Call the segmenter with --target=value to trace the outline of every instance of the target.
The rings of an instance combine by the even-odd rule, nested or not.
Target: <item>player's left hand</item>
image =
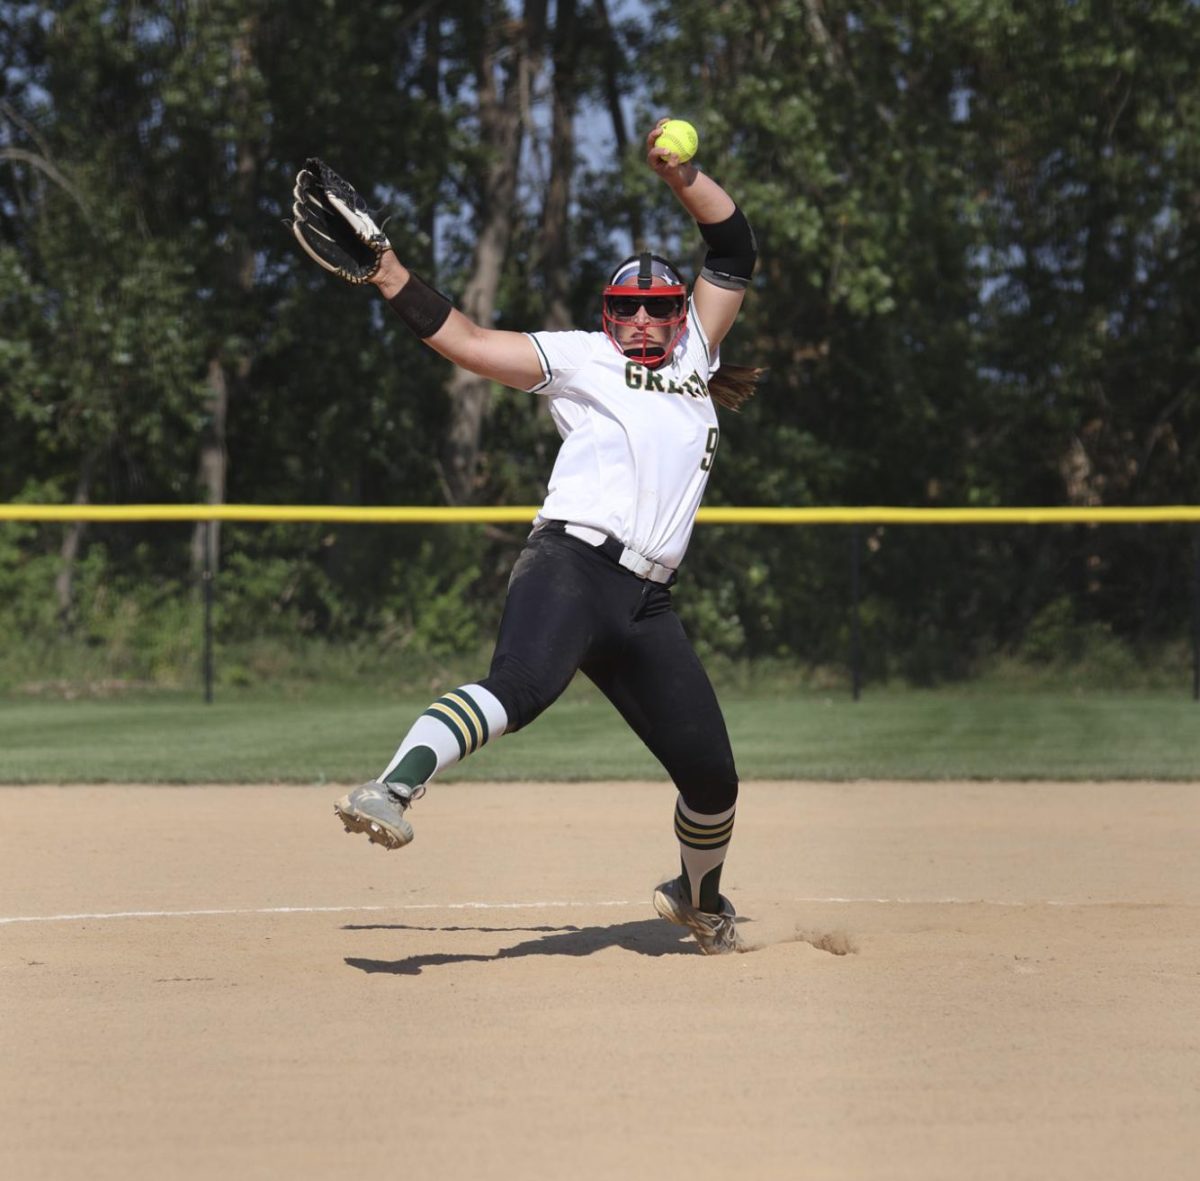
[[[289,225],[302,248],[323,268],[352,284],[358,285],[373,281],[380,270],[382,258],[391,250],[389,241],[372,217],[365,202],[352,185],[317,158],[308,158],[297,176],[294,189],[293,220]]]

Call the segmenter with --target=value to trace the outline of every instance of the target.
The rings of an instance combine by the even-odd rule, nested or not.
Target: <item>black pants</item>
[[[582,670],[602,691],[668,772],[690,809],[707,815],[731,808],[737,798],[738,780],[724,719],[709,680],[672,607],[669,588],[640,579],[585,542],[564,534],[536,531],[514,565],[489,676],[481,682],[505,706],[511,731],[526,725],[562,694],[577,670]]]

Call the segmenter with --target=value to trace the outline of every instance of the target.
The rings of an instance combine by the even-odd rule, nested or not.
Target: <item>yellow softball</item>
[[[664,124],[655,142],[655,147],[674,153],[682,164],[694,156],[698,146],[698,136],[695,128],[688,122],[678,119],[671,119]]]

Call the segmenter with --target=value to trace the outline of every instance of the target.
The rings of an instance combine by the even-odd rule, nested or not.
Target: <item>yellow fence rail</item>
[[[217,522],[307,522],[379,524],[465,524],[508,523],[530,525],[538,510],[536,506],[370,506],[205,504],[141,504],[105,505],[0,503],[0,521],[53,522],[117,522],[186,521],[206,523],[205,566],[201,576],[204,592],[204,673],[206,702],[213,700],[213,605],[212,526]],[[1115,524],[1200,523],[1200,505],[1163,505],[1136,507],[980,507],[912,508],[891,506],[791,507],[705,507],[698,513],[699,524],[776,525],[854,525],[851,549],[852,646],[851,661],[853,696],[857,700],[861,689],[859,603],[860,599],[861,525],[980,525]],[[1200,702],[1200,529],[1193,528],[1192,616],[1193,698]]]
[[[538,510],[536,506],[343,506],[331,505],[161,504],[89,505],[0,503],[0,520],[33,521],[202,521],[372,523],[377,524],[530,523]],[[700,524],[818,525],[825,524],[1036,524],[1200,522],[1200,505],[1167,505],[1134,507],[982,507],[911,508],[890,506],[832,507],[702,507],[697,518]]]

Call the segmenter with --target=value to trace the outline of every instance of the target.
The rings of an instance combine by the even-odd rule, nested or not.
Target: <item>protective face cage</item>
[[[688,304],[686,285],[670,262],[648,251],[627,259],[617,267],[603,292],[602,321],[605,333],[626,357],[650,368],[659,366],[669,357],[684,330]]]

